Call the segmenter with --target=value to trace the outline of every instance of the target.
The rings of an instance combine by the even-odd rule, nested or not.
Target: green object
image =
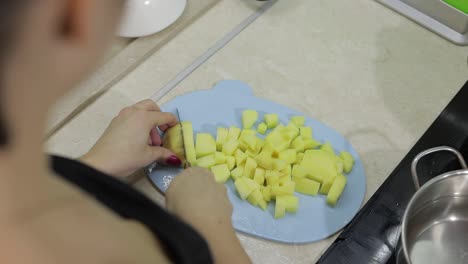
[[[457,9],[466,14],[468,14],[468,0],[443,0],[444,2],[453,7]]]

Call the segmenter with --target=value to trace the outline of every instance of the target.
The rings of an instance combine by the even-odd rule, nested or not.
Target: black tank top
[[[206,242],[196,231],[176,217],[168,213],[141,193],[130,186],[116,179],[74,160],[53,156],[52,159],[52,168],[59,175],[71,183],[77,186],[92,196],[98,201],[112,210],[117,214],[124,218],[138,221],[145,225],[162,244],[165,248],[167,256],[175,263],[199,263],[204,264],[213,263],[209,248]]]

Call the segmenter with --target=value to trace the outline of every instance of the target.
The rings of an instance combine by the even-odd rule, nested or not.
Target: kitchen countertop
[[[367,173],[367,199],[371,196],[424,131],[466,81],[468,48],[456,46],[439,37],[375,2],[366,0],[345,1],[309,0],[280,1],[233,41],[158,102],[163,104],[177,96],[195,90],[209,88],[222,79],[239,79],[252,86],[256,95],[281,103],[320,120],[334,128],[349,139],[361,156]],[[202,17],[167,44],[50,138],[48,143],[50,151],[75,158],[86,152],[121,108],[150,96],[232,28],[252,13],[259,4],[249,0],[223,0]],[[238,234],[254,263],[310,263],[317,260],[333,241],[334,237],[315,243],[304,245],[285,245]],[[145,178],[135,185],[159,203],[163,203],[163,198],[153,188]]]

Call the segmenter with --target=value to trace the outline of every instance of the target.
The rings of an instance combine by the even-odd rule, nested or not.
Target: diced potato
[[[259,190],[255,190],[248,196],[247,201],[253,205],[253,206],[257,206],[258,204],[258,194],[259,192],[261,197],[262,196],[261,192]],[[263,200],[263,197],[262,198]]]
[[[281,218],[283,218],[285,215],[286,210],[286,206],[283,201],[280,200],[280,202],[276,202],[275,205],[275,217],[276,219]]]
[[[258,137],[255,139],[257,139],[256,150],[258,152],[262,150],[264,145],[265,145],[265,141],[262,139]]]
[[[229,169],[229,170],[233,170],[236,165],[236,161],[234,157],[232,156],[226,156],[226,163]]]
[[[329,191],[333,183],[337,176],[337,174],[335,174],[335,175],[324,178],[321,186],[319,191],[320,193],[325,195],[328,194]]]
[[[290,122],[286,127],[286,131],[288,131],[290,136],[291,140],[298,136],[300,134],[300,130],[299,129],[294,123]]]
[[[299,198],[293,195],[284,195],[282,196],[277,196],[276,201],[277,203],[284,204],[286,212],[290,212],[293,213],[297,212],[299,205]]]
[[[305,147],[304,142],[302,138],[303,137],[297,137],[292,141],[291,146],[292,148],[296,150],[296,152],[303,152],[305,148],[303,147]]]
[[[239,166],[237,167],[231,171],[231,176],[234,180],[238,180],[237,179],[242,177],[243,176],[244,166]]]
[[[274,159],[273,162],[273,166],[274,170],[275,170],[279,171],[287,167],[288,165],[288,163],[286,161],[278,159]]]
[[[222,164],[218,165],[211,167],[211,171],[212,171],[215,177],[216,182],[221,183],[225,183],[229,178],[231,173],[226,164]]]
[[[313,149],[318,147],[322,144],[314,139],[303,139],[304,145],[304,149],[307,150]]]
[[[264,153],[268,153],[266,154],[270,157],[272,157],[274,151],[275,151],[271,144],[271,143],[265,141],[261,152]]]
[[[289,184],[291,181],[291,176],[287,175],[283,175],[282,177],[281,175],[278,182],[280,186],[284,186]]]
[[[291,182],[287,184],[282,186],[272,186],[271,189],[271,195],[277,196],[286,195],[293,195],[295,190],[295,182]]]
[[[228,156],[232,156],[238,148],[239,144],[237,140],[230,140],[226,142],[225,142],[223,146],[223,150],[224,154]]]
[[[195,164],[193,164],[193,165],[204,168],[210,168],[215,165],[216,165],[216,163],[215,159],[214,154],[210,154],[212,155],[205,156],[196,160]]]
[[[292,171],[292,167],[293,166],[289,165],[287,167],[279,171],[280,173],[281,174],[285,176],[291,176]]]
[[[297,158],[296,154],[296,150],[294,149],[289,149],[282,152],[280,152],[278,157],[279,159],[284,161],[288,163],[289,164],[291,164],[295,162]]]
[[[216,164],[222,164],[226,163],[226,155],[222,152],[215,152],[214,155],[215,160]]]
[[[260,185],[252,179],[243,177],[244,181],[251,187],[255,190],[258,189],[260,189]]]
[[[256,131],[252,129],[243,129],[240,134],[239,139],[240,139],[245,136],[256,136]]]
[[[304,178],[308,176],[308,173],[306,169],[301,165],[294,165],[292,171],[292,176],[295,177],[300,178]]]
[[[342,175],[338,175],[335,179],[335,180],[330,189],[327,196],[327,203],[331,206],[336,206],[337,201],[338,201],[342,194],[345,188],[347,182],[347,178],[346,177]]]
[[[334,155],[322,150],[308,150],[305,154],[303,160],[300,165],[304,167],[308,174],[308,178],[312,179],[321,183],[328,178],[335,178],[337,174],[336,169],[336,164]]]
[[[337,174],[342,174],[344,171],[344,164],[343,159],[339,156],[335,156],[336,164]]]
[[[222,148],[224,144],[227,140],[229,131],[227,128],[219,127],[217,129],[217,134],[216,141],[217,151],[222,151]]]
[[[265,134],[268,128],[266,124],[266,123],[263,122],[259,124],[257,128],[257,132],[261,134]]]
[[[312,132],[312,128],[310,127],[303,126],[299,128],[300,130],[300,136],[304,139],[312,139],[313,137]]]
[[[305,121],[305,117],[303,116],[295,116],[291,117],[290,121],[296,125],[297,127],[301,127],[304,126]]]
[[[296,164],[300,164],[302,162],[304,155],[304,153],[298,153],[297,156]]]
[[[265,122],[268,128],[271,129],[276,127],[279,123],[279,119],[278,115],[274,114],[266,114],[264,117]]]
[[[203,157],[212,154],[217,151],[216,150],[216,143],[214,139],[210,134],[204,133],[198,133],[196,137],[196,145],[195,150],[196,148],[196,154],[197,158]]]
[[[317,195],[320,188],[320,183],[317,182],[306,178],[293,177],[292,180],[296,183],[295,190],[295,191],[306,195],[315,196]]]
[[[344,169],[345,173],[349,174],[352,171],[354,164],[355,161],[353,157],[349,152],[344,151],[340,153],[340,157],[341,157],[343,161]]]
[[[254,187],[245,180],[246,179],[241,177],[236,180],[235,181],[235,186],[238,193],[241,198],[241,199],[245,200],[255,189],[255,187]]]
[[[257,167],[257,163],[253,158],[247,157],[246,162],[244,169],[244,173],[243,176],[246,177],[251,178],[251,180],[254,176],[255,170]]]
[[[249,157],[251,158],[255,158],[257,155],[258,154],[256,150],[252,151],[254,150],[247,149],[249,150],[246,150],[245,154]]]
[[[232,125],[229,129],[228,133],[228,137],[226,141],[234,140],[238,140],[239,137],[241,132],[241,129],[233,126]]]
[[[261,152],[260,154],[255,157],[257,158],[255,158],[259,166],[263,168],[268,170],[272,170],[273,168],[273,158],[271,157],[271,153],[270,155],[266,152]]]
[[[182,136],[181,124],[177,124],[177,125],[167,130],[163,138],[163,143],[164,147],[169,149],[172,151],[184,162],[185,153],[184,150],[184,142]]]
[[[244,136],[240,138],[240,142],[241,141],[245,144],[246,144],[248,149],[254,151],[256,151],[257,137],[254,135],[244,135]]]
[[[187,121],[186,121],[181,122],[181,123],[183,131],[184,131],[183,136],[185,151],[187,161],[191,164],[195,163],[196,161],[196,152],[195,148],[193,132],[193,128],[192,123]]]
[[[270,186],[262,186],[260,190],[261,190],[263,197],[266,202],[270,202],[271,200],[271,196],[270,192],[271,188]]]
[[[325,145],[322,145],[320,149],[321,149],[330,153],[334,155],[335,155],[335,153],[332,146],[328,141],[327,143],[323,144]]]
[[[265,172],[265,176],[267,183],[267,184],[272,186],[277,183],[278,183],[279,179],[279,173],[277,171],[267,170]]]
[[[258,201],[258,205],[261,209],[265,211],[267,209],[268,205],[268,203],[263,199],[262,199]]]
[[[243,128],[246,129],[250,129],[256,122],[258,118],[258,112],[254,110],[244,110],[242,114],[242,118]]]
[[[256,168],[255,171],[254,175],[254,179],[259,185],[263,185],[265,181],[265,170],[261,168]]]
[[[239,166],[245,163],[247,156],[242,150],[238,149],[237,149],[234,156],[236,161],[236,165]]]

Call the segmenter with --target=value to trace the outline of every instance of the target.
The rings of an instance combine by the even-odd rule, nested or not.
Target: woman
[[[167,194],[167,213],[130,187],[107,175],[125,176],[155,160],[175,165],[181,163],[170,151],[159,146],[160,140],[154,128],[165,130],[178,122],[172,114],[164,113],[151,101],[144,101],[125,109],[114,119],[105,133],[88,154],[80,160],[88,166],[76,161],[56,157],[51,160],[56,173],[49,169],[49,159],[43,152],[43,140],[48,108],[55,100],[87,75],[96,64],[99,57],[110,42],[124,2],[115,0],[4,0],[0,2],[1,64],[1,96],[0,201],[0,263],[18,264],[85,263],[196,263],[244,263],[249,262],[231,226],[232,209],[226,195],[225,187],[214,183],[212,175],[203,169],[195,168],[184,171],[171,185]]]

